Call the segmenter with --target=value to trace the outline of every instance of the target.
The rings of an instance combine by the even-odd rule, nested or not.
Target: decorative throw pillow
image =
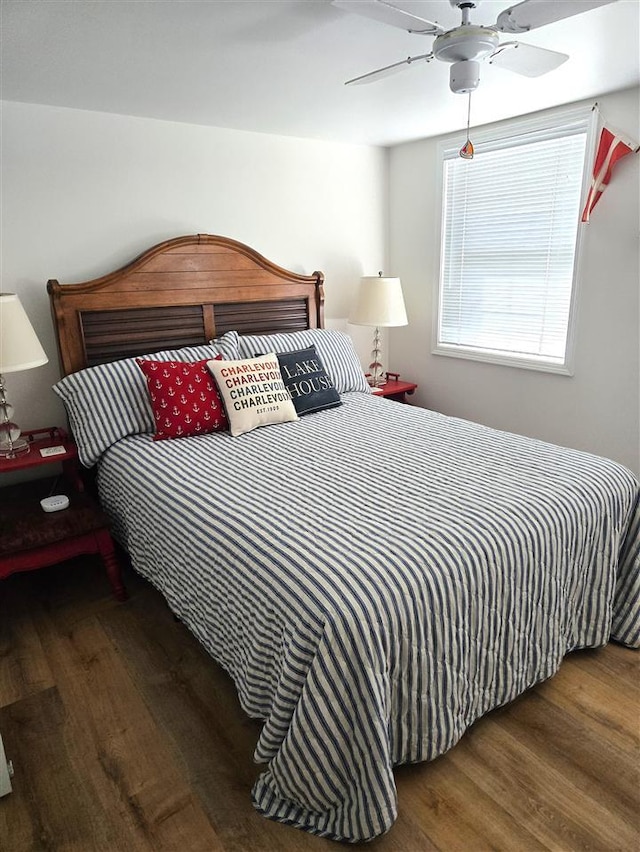
[[[315,346],[311,346],[305,349],[283,353],[276,353],[284,383],[291,395],[297,414],[302,415],[341,405],[340,397],[318,354]]]
[[[282,353],[302,349],[314,345],[328,374],[332,379],[338,393],[355,392],[371,393],[370,388],[351,339],[346,333],[332,329],[309,329],[304,331],[280,333],[269,335],[241,335],[238,339],[238,357],[250,357],[256,352],[271,352]]]
[[[207,367],[208,359],[193,362],[161,361],[136,359],[146,378],[155,424],[154,440],[184,437],[228,429],[226,414],[215,382]],[[215,360],[223,359],[220,354]]]
[[[298,420],[299,419],[289,393],[284,384],[278,362],[274,352],[259,357],[244,360],[228,361],[210,360],[207,365],[215,379],[224,402],[232,436],[239,436],[260,426]]]

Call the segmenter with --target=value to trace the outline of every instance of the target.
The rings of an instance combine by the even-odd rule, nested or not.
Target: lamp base
[[[370,387],[380,387],[384,384],[383,371],[383,366],[380,360],[381,356],[381,346],[380,331],[378,327],[375,327],[372,352],[372,361],[369,365],[370,376],[368,380]]]
[[[30,444],[25,438],[17,438],[16,440],[10,442],[6,441],[0,442],[0,457],[5,458],[13,458],[17,456],[27,454],[30,450]]]

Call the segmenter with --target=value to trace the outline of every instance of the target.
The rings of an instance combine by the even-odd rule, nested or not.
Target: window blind
[[[443,196],[439,307],[437,345],[469,353],[498,356],[489,360],[513,359],[561,365],[565,362],[574,273],[576,246],[589,122],[587,118],[559,127],[543,129],[490,142],[470,162],[457,157],[457,148],[443,152]]]

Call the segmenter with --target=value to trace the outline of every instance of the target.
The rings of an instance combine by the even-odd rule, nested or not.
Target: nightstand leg
[[[123,583],[120,563],[116,555],[114,545],[108,530],[100,530],[96,533],[96,537],[98,544],[98,549],[107,573],[108,578],[114,594],[118,601],[123,601],[127,599],[127,593]]]

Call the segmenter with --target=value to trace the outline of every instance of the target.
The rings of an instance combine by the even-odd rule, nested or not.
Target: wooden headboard
[[[324,327],[324,276],[320,271],[307,276],[280,268],[246,245],[225,237],[202,234],[175,238],[158,244],[121,269],[89,282],[63,285],[53,278],[47,282],[63,376],[85,367],[123,358],[204,343],[228,330],[236,330],[240,333],[271,333]]]

